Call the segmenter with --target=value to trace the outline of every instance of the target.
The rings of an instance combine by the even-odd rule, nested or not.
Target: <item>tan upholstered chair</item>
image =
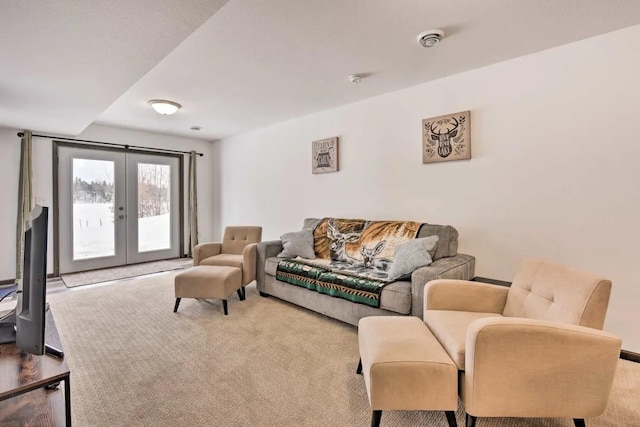
[[[426,285],[424,296],[424,321],[456,364],[461,374],[459,391],[467,413],[467,426],[474,427],[477,417],[512,417],[573,418],[576,426],[585,426],[584,419],[602,415],[608,401],[621,348],[621,339],[602,331],[611,290],[611,281],[546,261],[531,260],[524,263],[510,287],[455,280],[433,280]]]
[[[194,249],[193,260],[194,266],[228,266],[240,268],[242,272],[242,288],[255,280],[256,275],[257,243],[261,242],[262,231],[262,227],[256,226],[230,226],[225,228],[223,239],[221,243],[205,243],[197,245]]]

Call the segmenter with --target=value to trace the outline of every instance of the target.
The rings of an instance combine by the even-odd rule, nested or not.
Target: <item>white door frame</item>
[[[58,276],[73,271],[83,271],[142,262],[158,259],[178,258],[184,255],[184,156],[177,154],[160,153],[152,151],[97,147],[85,144],[64,142],[54,140],[53,159],[54,213],[53,217],[54,235],[54,275]],[[93,258],[85,260],[72,261],[71,265],[64,265],[63,254],[73,260],[73,239],[60,239],[64,232],[68,236],[73,236],[73,215],[60,216],[61,206],[71,206],[71,190],[65,194],[60,183],[72,181],[73,167],[64,167],[69,165],[69,157],[72,153],[84,159],[109,160],[114,159],[116,163],[114,177],[114,186],[116,190],[115,208],[116,212],[114,221],[118,224],[116,233],[116,248],[120,247],[125,248],[112,257]],[[127,204],[131,202],[131,189],[127,189],[126,176],[135,172],[135,184],[129,184],[130,188],[136,189],[135,196],[137,198],[137,167],[138,161],[143,163],[170,164],[172,185],[171,196],[171,248],[167,250],[142,252],[137,252],[137,209],[127,208]],[[135,232],[136,240],[135,246],[126,236]],[[131,210],[132,215],[128,216],[127,209]],[[117,210],[122,206],[124,210]],[[131,206],[137,207],[137,203]]]

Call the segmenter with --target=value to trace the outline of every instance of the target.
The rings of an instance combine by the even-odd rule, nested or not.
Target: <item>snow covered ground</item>
[[[73,203],[73,238],[74,260],[115,255],[115,239],[113,205],[112,203]]]
[[[142,218],[138,220],[138,251],[143,252],[152,250],[171,249],[171,241],[170,214],[167,213],[162,215],[150,217]]]
[[[98,257],[111,256],[115,254],[115,236],[113,204],[109,203],[73,203],[73,227],[74,259],[78,260]],[[138,250],[142,252],[170,248],[170,213],[163,215],[138,219]]]

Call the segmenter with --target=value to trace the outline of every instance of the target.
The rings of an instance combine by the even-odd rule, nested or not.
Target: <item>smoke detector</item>
[[[353,83],[356,84],[360,83],[365,76],[361,74],[353,74],[349,76],[349,80]]]
[[[420,45],[426,48],[433,47],[441,41],[444,36],[444,32],[439,29],[434,29],[432,30],[424,31],[418,35],[417,40]]]

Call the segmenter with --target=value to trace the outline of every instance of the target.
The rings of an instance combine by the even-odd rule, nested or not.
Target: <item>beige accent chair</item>
[[[203,243],[194,247],[193,262],[194,266],[227,266],[239,268],[242,272],[242,286],[244,294],[244,287],[256,279],[257,243],[261,243],[262,231],[262,227],[258,226],[230,226],[225,228],[223,239],[221,243]]]
[[[524,263],[510,287],[458,280],[433,280],[426,285],[424,296],[424,321],[460,370],[460,392],[467,414],[467,427],[475,427],[476,417],[508,417],[573,418],[576,427],[585,426],[584,420],[604,413],[611,390],[621,348],[621,339],[602,331],[611,290],[611,281],[547,261],[531,260]]]

